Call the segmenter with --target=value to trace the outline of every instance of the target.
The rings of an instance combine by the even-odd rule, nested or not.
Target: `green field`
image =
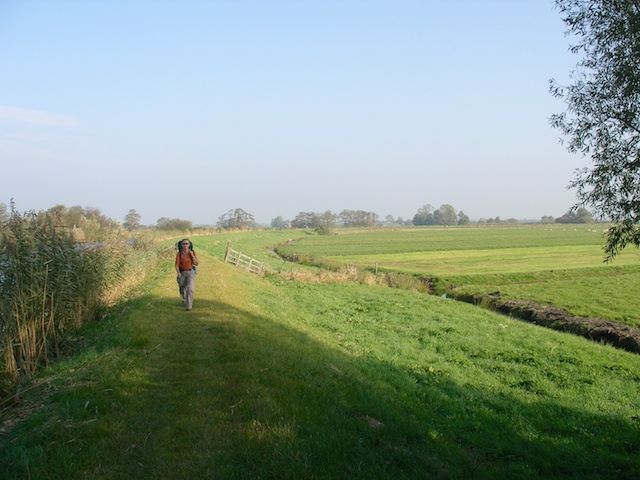
[[[305,235],[303,240],[290,247],[300,254],[315,254],[323,256],[366,255],[379,254],[478,249],[499,249],[519,247],[536,247],[580,245],[591,245],[598,246],[602,244],[604,231],[603,227],[561,227],[545,225],[506,225],[500,226],[429,227],[371,229],[367,230],[355,230],[343,229],[333,236]]]
[[[294,242],[278,247],[278,252],[291,258],[311,257],[317,262],[331,262],[384,272],[398,272],[436,280],[441,289],[448,288],[452,294],[469,294],[476,295],[499,291],[505,299],[529,300],[563,308],[573,315],[600,317],[640,327],[640,309],[636,299],[640,297],[640,253],[636,248],[624,250],[613,262],[605,263],[602,248],[604,227],[600,226],[563,226],[519,225],[515,226],[387,229],[366,231],[341,231],[338,235],[324,236],[305,236]]]
[[[639,391],[640,355],[508,318],[471,305],[411,291],[351,283],[304,283],[273,273],[260,277],[221,262],[228,239],[237,249],[265,260],[274,273],[283,264],[268,248],[302,232],[254,232],[193,238],[200,257],[193,311],[185,312],[179,300],[171,257],[149,274],[143,288],[103,320],[87,326],[79,337],[76,352],[38,375],[11,408],[0,411],[0,479],[96,479],[163,478],[358,480],[435,479],[637,479],[640,475]]]

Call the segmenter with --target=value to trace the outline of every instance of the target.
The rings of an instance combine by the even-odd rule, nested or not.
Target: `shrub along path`
[[[640,453],[638,418],[632,416],[639,397],[635,386],[640,379],[636,356],[501,318],[465,304],[388,289],[348,285],[323,286],[281,281],[268,282],[201,253],[194,308],[189,313],[182,308],[169,261],[150,275],[147,289],[110,320],[94,324],[84,332],[84,349],[36,378],[0,439],[0,478],[326,479],[471,478],[638,478]]]

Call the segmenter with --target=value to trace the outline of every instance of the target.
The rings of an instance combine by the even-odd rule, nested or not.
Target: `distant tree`
[[[556,223],[570,224],[574,224],[593,223],[594,221],[590,213],[587,209],[583,208],[579,208],[576,210],[570,210],[562,216],[555,220]]]
[[[242,230],[253,229],[257,227],[257,224],[254,219],[253,215],[252,215],[241,208],[236,208],[220,216],[217,225],[218,227],[226,229],[237,229]]]
[[[55,224],[62,227],[74,227],[68,223],[68,219],[67,214],[68,211],[66,205],[58,204],[45,211],[39,211],[37,215],[42,222],[46,218],[50,219]],[[84,221],[84,214],[82,211],[82,218]]]
[[[286,220],[281,216],[279,216],[271,220],[271,227],[274,228],[281,229],[286,228],[288,227],[290,222]]]
[[[85,211],[81,206],[77,205],[70,207],[66,213],[66,225],[71,228],[82,228],[84,223],[87,218]]]
[[[436,225],[455,225],[457,222],[457,216],[456,211],[453,206],[447,204],[443,204],[432,214]]]
[[[461,210],[458,214],[457,219],[458,217],[458,222],[457,220],[458,225],[469,225],[470,223],[470,219],[468,215],[467,215],[462,211]]]
[[[163,230],[174,230],[185,231],[190,230],[194,227],[191,221],[174,218],[173,219],[165,217],[163,217],[157,220],[156,228]]]
[[[317,214],[310,212],[299,212],[292,222],[292,227],[297,228],[312,228],[316,226],[317,222]]]
[[[309,212],[300,212],[291,223],[292,228],[311,228],[321,234],[329,234],[338,224],[339,216],[329,210],[323,213]]]
[[[167,217],[162,217],[157,220],[156,224],[156,228],[160,229],[161,230],[170,230],[171,219]]]
[[[385,218],[384,225],[389,226],[393,226],[398,224],[393,216],[394,215],[386,215]]]
[[[91,207],[86,207],[84,210],[84,215],[87,220],[93,220],[99,224],[102,229],[116,228],[119,227],[118,222],[111,219],[102,214],[99,208]]]
[[[121,228],[118,222],[103,215],[99,209],[90,207],[84,208],[78,206],[74,206],[68,209],[66,206],[58,204],[47,210],[42,210],[34,214],[38,221],[53,224],[64,230],[68,230],[75,240],[81,242],[97,242],[101,241],[114,232],[120,232]]]
[[[592,223],[595,221],[594,220],[590,211],[589,211],[585,208],[578,208],[577,212],[576,210],[576,215],[579,221],[579,223]]]
[[[337,226],[338,222],[338,215],[329,210],[328,209],[325,213],[317,216],[317,223],[314,228],[321,233],[328,233]]]
[[[605,250],[610,261],[629,244],[640,247],[640,2],[636,0],[555,0],[569,33],[577,35],[578,43],[571,47],[571,52],[583,55],[571,73],[572,84],[563,87],[552,79],[550,83],[551,94],[565,102],[566,111],[552,116],[550,120],[552,126],[560,130],[567,139],[569,151],[587,156],[593,166],[579,171],[571,186],[577,189],[577,195],[581,205],[590,206],[598,218],[610,218],[615,224],[608,232]]]
[[[431,204],[426,204],[420,208],[414,216],[412,221],[413,225],[419,226],[420,225],[431,225],[435,224],[435,221],[433,213],[433,208]]]
[[[556,222],[553,216],[542,216],[541,219],[540,223],[547,224]]]
[[[309,228],[316,229],[320,227],[324,229],[331,229],[336,227],[338,223],[338,215],[337,215],[329,210],[324,213],[308,212],[300,212],[291,223],[292,228]]]
[[[97,227],[106,231],[111,228],[119,228],[118,222],[111,219],[102,214],[98,208],[89,207],[85,208],[77,205],[69,208],[63,205],[59,204],[44,211],[40,211],[37,215],[41,217],[45,216],[57,222],[60,226],[72,229],[77,228],[84,228],[87,222],[92,221]]]
[[[126,230],[131,231],[140,228],[141,224],[141,215],[134,209],[130,209],[126,216],[124,221],[123,226]]]
[[[346,227],[372,227],[377,225],[378,220],[378,216],[376,213],[359,210],[354,211],[352,210],[344,210],[340,213],[340,217],[342,224]]]

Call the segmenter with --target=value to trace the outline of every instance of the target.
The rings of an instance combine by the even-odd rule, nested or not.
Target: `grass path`
[[[245,311],[246,301],[239,289],[240,273],[209,257],[203,256],[196,282],[196,297],[192,311],[185,311],[179,299],[177,284],[168,265],[164,267],[147,292],[130,303],[125,312],[108,327],[102,324],[89,329],[88,336],[97,335],[96,346],[62,363],[45,373],[45,408],[36,408],[31,417],[32,429],[27,425],[12,443],[28,445],[23,448],[11,448],[4,442],[2,453],[5,468],[13,463],[7,478],[209,478],[210,472],[224,470],[215,460],[221,454],[228,460],[228,451],[244,422],[236,407],[247,396],[245,376],[251,376],[256,368],[250,345],[240,345],[242,325],[257,321]],[[48,447],[29,448],[37,442]]]
[[[257,280],[212,258],[200,254],[201,262],[196,281],[196,292],[193,310],[186,312],[180,303],[175,279],[170,274],[160,280],[149,294],[142,298],[143,309],[136,308],[130,325],[133,329],[131,343],[144,346],[142,354],[135,362],[137,367],[129,371],[124,407],[117,417],[119,423],[104,446],[108,449],[110,462],[101,465],[100,469],[108,476],[139,478],[242,478],[251,471],[252,478],[269,478],[259,459],[250,457],[256,446],[252,442],[273,444],[275,436],[287,436],[286,425],[260,425],[260,418],[267,422],[278,410],[277,405],[269,405],[270,399],[265,384],[280,390],[280,381],[269,368],[270,359],[265,357],[273,346],[267,343],[272,334],[268,332],[272,327],[267,320],[251,313],[250,285]],[[283,464],[288,461],[284,451],[279,461]],[[274,468],[274,460],[265,463],[267,469]]]
[[[196,294],[193,311],[186,312],[180,303],[176,283],[171,274],[164,278],[145,299],[146,305],[135,318],[134,324],[141,343],[146,345],[137,369],[132,372],[132,382],[139,392],[129,398],[116,436],[112,438],[111,446],[116,458],[121,455],[128,459],[120,467],[133,477],[161,478],[169,472],[173,475],[182,471],[186,478],[201,478],[209,463],[233,441],[234,426],[233,405],[241,399],[238,389],[243,383],[232,375],[238,372],[229,366],[239,357],[234,340],[246,316],[234,303],[242,297],[233,295],[234,273],[222,268],[213,268],[215,261],[204,256],[196,282]]]

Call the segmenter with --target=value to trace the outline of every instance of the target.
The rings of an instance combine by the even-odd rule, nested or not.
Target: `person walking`
[[[195,266],[199,264],[196,253],[193,249],[193,245],[189,239],[185,238],[178,243],[179,250],[176,256],[175,266],[180,293],[183,304],[187,311],[191,310],[194,296],[195,278],[196,271]]]

